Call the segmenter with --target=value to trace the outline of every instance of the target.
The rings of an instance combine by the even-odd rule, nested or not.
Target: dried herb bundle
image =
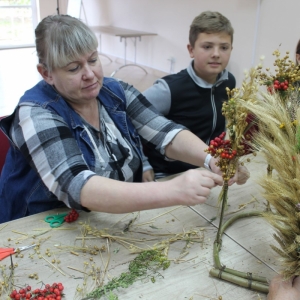
[[[144,280],[148,277],[154,284],[156,276],[162,276],[159,272],[159,270],[165,270],[170,266],[170,262],[166,256],[162,252],[158,250],[147,250],[140,253],[134,260],[130,262],[128,271],[123,273],[118,277],[114,278],[108,282],[105,286],[97,288],[92,292],[87,295],[84,299],[98,299],[116,289],[121,288],[126,288],[128,287],[138,280]]]

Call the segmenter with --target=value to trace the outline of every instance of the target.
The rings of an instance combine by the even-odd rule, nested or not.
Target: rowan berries
[[[65,216],[64,220],[69,223],[72,222],[76,221],[78,219],[79,215],[79,213],[74,209],[72,209],[70,213],[66,216]]]
[[[63,296],[62,290],[63,292],[64,288],[62,284],[63,283],[53,283],[52,285],[46,284],[44,289],[34,289],[31,293],[31,286],[29,286],[29,285],[24,288],[19,289],[19,291],[15,290],[11,291],[10,297],[11,299],[22,300],[33,300],[31,299],[44,300],[50,299],[55,300],[61,300]]]

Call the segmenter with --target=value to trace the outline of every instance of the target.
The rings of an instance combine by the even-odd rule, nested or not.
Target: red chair
[[[7,138],[4,133],[0,130],[0,173],[1,175],[2,168],[4,164],[6,156],[7,153],[10,146],[9,140]],[[1,116],[0,119],[2,118]]]

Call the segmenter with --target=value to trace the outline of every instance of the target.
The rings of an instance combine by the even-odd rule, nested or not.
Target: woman
[[[100,211],[111,213],[122,213],[176,205],[193,205],[204,202],[209,194],[211,188],[222,183],[220,172],[213,158],[209,161],[204,150],[207,146],[200,140],[182,126],[174,123],[159,115],[146,99],[135,88],[113,78],[104,78],[97,50],[97,40],[93,32],[83,23],[77,19],[66,15],[46,16],[35,29],[37,54],[39,58],[38,71],[44,79],[23,95],[14,113],[1,121],[1,128],[11,140],[11,146],[0,179],[0,223],[66,205],[75,209]],[[212,172],[195,170],[189,171],[177,178],[166,182],[155,182],[139,183],[142,179],[142,150],[140,138],[152,149],[156,148],[169,159],[180,160],[203,167],[205,160]],[[231,179],[231,184],[237,180],[243,184],[248,178],[247,171]]]

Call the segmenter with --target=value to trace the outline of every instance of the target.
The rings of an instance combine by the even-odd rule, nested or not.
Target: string
[[[104,141],[104,145],[109,155],[113,160],[117,169],[118,174],[119,178],[121,181],[125,181],[125,178],[122,172],[121,168],[117,159],[113,152],[111,147],[109,143]],[[90,139],[97,154],[100,162],[103,161],[98,148],[96,144],[92,135],[86,126],[83,124],[84,127]],[[104,123],[105,129],[106,127]],[[106,133],[107,135],[107,132]]]

